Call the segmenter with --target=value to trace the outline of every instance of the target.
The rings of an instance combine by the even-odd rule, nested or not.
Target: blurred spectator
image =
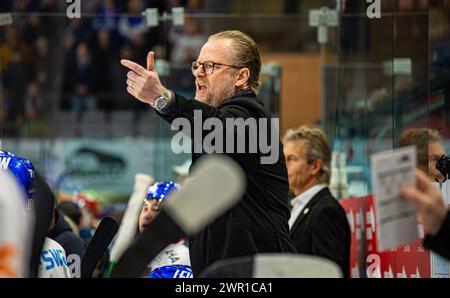
[[[79,227],[81,220],[81,212],[79,206],[75,203],[71,201],[62,201],[64,202],[61,202],[57,205],[57,209],[60,211],[67,217],[66,220],[71,226],[72,230],[75,234],[79,235]],[[71,221],[67,220],[67,219],[68,218]],[[73,225],[71,223],[72,221]]]
[[[444,178],[440,171],[436,169],[436,164],[440,157],[446,153],[442,145],[442,138],[436,130],[425,128],[412,128],[404,131],[400,137],[397,143],[399,147],[415,145],[417,150],[417,168],[428,174],[432,180],[436,179],[442,181]]]
[[[26,89],[26,83],[22,73],[20,67],[15,67],[13,66],[8,69],[5,76],[5,82],[3,98],[3,107],[2,120],[6,121],[3,133],[8,136],[16,135],[19,131],[19,127],[23,122],[23,110],[25,93],[22,91]],[[10,78],[15,77],[17,78],[14,82],[10,82]]]
[[[117,32],[118,15],[120,11],[116,4],[114,0],[103,0],[103,3],[99,5],[95,13],[96,15],[93,20],[93,28],[97,31],[103,30],[107,30],[111,32]]]
[[[39,23],[40,18],[33,16],[29,20],[37,26],[25,27],[24,30],[30,29],[29,35],[39,34],[29,40],[26,38],[23,39],[28,42],[27,47],[29,52],[32,53],[28,62],[19,64],[20,67],[19,72],[13,75],[10,80],[16,82],[22,76],[24,82],[23,95],[22,103],[14,105],[20,108],[19,123],[13,123],[16,127],[20,127],[20,131],[16,131],[15,134],[37,137],[48,136],[48,125],[43,121],[46,116],[50,102],[45,98],[50,93],[44,93],[43,90],[50,92],[51,87],[50,82],[49,73],[52,68],[52,59],[50,59],[49,37],[51,34],[42,29],[43,25]],[[27,30],[22,34],[27,35]]]
[[[85,42],[80,42],[77,46],[74,59],[69,57],[68,65],[66,66],[64,79],[65,90],[71,93],[70,101],[71,101],[71,109],[79,114],[85,110],[94,110],[96,107],[96,99],[92,93],[95,86],[95,70],[90,50],[88,44]]]
[[[76,44],[82,41],[88,41],[95,37],[95,33],[88,19],[78,18],[69,19],[69,23],[65,31],[65,45],[66,49],[74,48]]]
[[[191,63],[196,60],[202,46],[206,42],[207,38],[201,31],[199,21],[196,19],[189,17],[185,19],[185,23],[183,27],[172,27],[169,35],[169,39],[172,45],[170,60],[172,67],[172,77],[171,85],[173,89],[180,93],[188,96],[195,88],[195,83],[190,76],[189,71]]]
[[[147,26],[145,20],[141,15],[142,11],[144,10],[144,6],[143,1],[139,0],[128,0],[127,5],[127,9],[126,13],[130,15],[125,15],[120,18],[119,23],[119,32],[123,37],[125,39],[135,45],[139,45],[143,43],[143,35],[147,30]]]
[[[50,34],[51,28],[45,26],[42,21],[43,18],[34,13],[32,13],[27,19],[26,25],[25,26],[23,30],[23,39],[27,41],[29,44],[33,44],[39,36],[49,36]]]
[[[48,89],[50,86],[49,73],[49,69],[51,69],[52,61],[50,57],[49,42],[46,36],[40,35],[36,40],[33,50],[34,56],[33,60],[32,73],[28,76],[29,80],[35,80],[43,88]]]
[[[99,222],[98,219],[99,212],[98,205],[97,201],[85,192],[76,194],[73,198],[73,200],[79,207],[81,214],[79,226],[80,236],[86,243],[89,243]]]
[[[101,29],[97,35],[97,39],[94,56],[96,74],[96,87],[95,91],[99,92],[97,97],[100,103],[99,106],[101,108],[106,108],[110,111],[113,107],[113,103],[110,94],[105,94],[111,92],[112,84],[112,78],[113,74],[112,69],[112,62],[119,59],[118,55],[116,52],[116,47],[113,43],[111,39],[111,32],[105,29]]]
[[[75,35],[74,35],[70,33],[66,33],[63,40],[63,45],[66,52],[66,53],[70,53],[74,48],[77,41]]]
[[[137,61],[145,62],[147,54],[149,48],[152,48],[155,42],[159,41],[156,36],[150,36],[151,32],[159,31],[159,29],[155,28],[149,32],[147,26],[145,18],[140,15],[145,8],[143,1],[139,0],[128,0],[126,10],[126,15],[123,15],[119,21],[119,32],[125,43],[128,43],[133,49],[137,59]]]
[[[6,113],[6,119],[8,123],[4,129],[4,135],[14,136],[18,134],[24,122],[25,99],[27,88],[27,82],[24,70],[25,64],[21,61],[21,57],[19,53],[15,52],[12,54],[11,61],[4,73],[3,80],[4,88],[8,90],[7,94],[4,98]]]
[[[10,26],[6,26],[5,29],[4,39],[0,45],[0,71],[4,71],[13,60],[13,58],[16,62],[20,61],[23,62],[29,61],[30,55],[28,46],[25,41],[21,39],[20,34],[20,28],[16,25],[12,25]]]
[[[207,36],[202,33],[200,27],[199,21],[196,19],[190,17],[185,19],[184,27],[172,27],[172,31],[170,33],[170,40],[173,44],[171,55],[171,60],[172,64],[177,65],[189,64],[196,59],[199,53],[202,46],[207,40]]]
[[[25,99],[25,112],[26,118],[30,124],[35,121],[40,117],[41,117],[45,110],[45,101],[41,93],[40,87],[37,82],[31,82],[28,86],[27,91],[27,95]]]

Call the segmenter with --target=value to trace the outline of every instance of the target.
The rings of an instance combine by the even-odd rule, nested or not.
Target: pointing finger
[[[121,63],[122,65],[128,68],[133,71],[142,76],[146,76],[148,75],[146,69],[143,68],[143,67],[136,63],[129,60],[123,59],[122,58]]]

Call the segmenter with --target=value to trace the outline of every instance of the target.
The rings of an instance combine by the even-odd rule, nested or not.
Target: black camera
[[[436,169],[440,171],[440,172],[444,177],[443,181],[438,181],[440,180],[434,179],[438,182],[441,183],[445,182],[448,178],[450,174],[450,157],[446,156],[447,155],[442,155],[436,164]]]

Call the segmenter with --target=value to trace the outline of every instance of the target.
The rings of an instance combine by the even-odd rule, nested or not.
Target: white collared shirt
[[[290,202],[293,207],[291,211],[291,216],[288,222],[289,223],[289,227],[291,230],[295,222],[303,210],[304,208],[314,196],[327,186],[328,185],[322,184],[318,184],[311,187],[307,190],[293,199]]]

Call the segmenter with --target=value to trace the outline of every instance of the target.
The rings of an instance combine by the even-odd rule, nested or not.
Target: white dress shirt
[[[316,184],[304,192],[293,199],[290,202],[293,207],[291,211],[291,215],[290,218],[288,222],[289,223],[289,227],[291,230],[295,222],[303,210],[304,208],[314,196],[327,186],[328,185],[322,184]],[[305,212],[309,212],[309,210],[305,210]]]

